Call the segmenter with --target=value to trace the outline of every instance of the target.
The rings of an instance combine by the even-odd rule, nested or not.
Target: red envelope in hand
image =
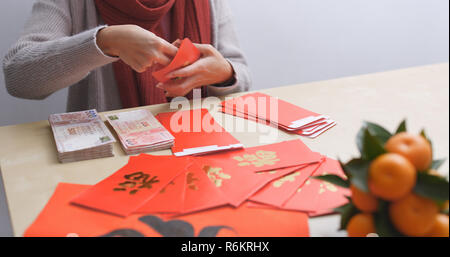
[[[142,155],[130,159],[129,163],[109,177],[72,199],[72,203],[113,214],[121,216],[127,216],[142,206],[159,192],[179,175],[185,172],[186,168],[191,164],[190,158],[179,158],[172,156],[161,156]]]
[[[292,196],[305,182],[319,167],[321,163],[314,163],[316,164],[311,164],[305,167],[302,167],[294,172],[285,176],[275,180],[253,195],[249,200],[260,203],[270,205],[281,208],[284,202]]]
[[[168,73],[189,65],[193,63],[199,59],[201,54],[199,50],[195,46],[187,37],[182,42],[178,51],[176,55],[170,64],[164,68],[151,74],[160,82],[165,83],[171,79],[167,78]]]
[[[289,237],[309,235],[307,214],[297,212],[276,210],[263,210],[251,209],[244,206],[237,208],[225,207],[178,217],[174,219],[158,215],[132,215],[126,218],[122,218],[74,205],[69,203],[72,198],[91,187],[91,186],[60,183],[57,187],[52,197],[33,223],[25,232],[23,236],[30,237],[42,236],[53,237],[64,237],[69,236],[73,237],[106,236],[131,236],[135,237],[144,236],[160,237],[165,236],[185,237],[204,236],[208,237],[223,236],[258,237],[273,237],[278,236]]]
[[[192,165],[187,172],[185,183],[185,187],[184,200],[183,204],[182,213],[185,214],[213,208],[229,204],[227,200],[219,189],[217,188],[217,184],[214,184],[209,178],[207,174],[206,170],[202,169],[196,165]]]
[[[148,201],[142,206],[133,213],[150,214],[160,213],[163,214],[169,214],[167,213],[176,214],[182,212],[182,206],[184,199],[185,185],[186,177],[186,173],[182,173],[165,187],[154,197]]]
[[[304,211],[323,214],[327,212],[332,212],[332,209],[349,201],[345,197],[349,195],[349,190],[344,188],[338,187],[330,183],[323,181],[311,178],[282,206],[286,209]],[[345,177],[344,173],[341,168],[339,162],[328,157],[325,162],[321,166],[314,174],[314,176],[329,174],[333,174]]]
[[[164,113],[160,113],[156,117],[160,122],[175,138],[174,146],[171,148],[175,156],[183,156],[207,154],[214,152],[241,148],[244,146],[229,133],[226,131],[216,122],[207,109],[196,109],[192,110]]]

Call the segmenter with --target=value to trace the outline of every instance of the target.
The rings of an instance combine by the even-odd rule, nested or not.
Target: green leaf
[[[350,161],[343,167],[346,172],[350,174],[349,178],[351,183],[359,189],[365,192],[369,192],[368,183],[369,171],[370,161],[365,160],[361,159],[354,159]]]
[[[359,131],[358,131],[356,139],[356,143],[359,151],[360,152],[362,156],[363,154],[364,148],[363,146],[364,138],[366,127],[364,124]]]
[[[402,133],[403,132],[407,132],[406,121],[407,120],[403,120],[399,126],[398,127],[395,133],[396,134]]]
[[[365,122],[367,128],[371,134],[372,135],[376,138],[384,145],[389,139],[392,135],[389,131],[377,124],[369,122]]]
[[[341,218],[339,231],[340,230],[345,230],[351,218],[358,213],[359,213],[359,210],[355,207],[351,201],[350,202],[344,205],[334,209],[334,211],[341,214]]]
[[[449,215],[449,209],[445,209],[447,210],[442,210],[441,213],[444,214]]]
[[[349,180],[351,176],[351,174],[345,169],[345,165],[339,158],[338,161],[345,175]]]
[[[424,129],[420,132],[420,135],[426,139],[430,144],[431,148],[433,146],[432,143],[431,139],[428,137]]]
[[[362,148],[361,157],[366,160],[373,160],[380,155],[386,153],[386,151],[383,146],[383,145],[377,138],[372,135],[368,128],[366,128],[363,135],[362,142]]]
[[[438,160],[433,160],[433,161],[431,165],[431,169],[437,170],[445,163],[446,159],[442,159]]]
[[[368,130],[372,136],[376,138],[383,146],[392,135],[389,131],[377,124],[365,121],[363,124],[357,135],[356,142],[357,140],[357,146],[361,154],[363,155],[364,149],[364,144],[366,137],[365,131]]]
[[[445,201],[449,200],[449,182],[444,178],[426,173],[422,172],[418,172],[417,181],[415,186],[413,192],[423,197],[428,198],[434,201],[440,205],[444,203]]]
[[[374,218],[375,226],[377,234],[381,237],[399,237],[404,236],[399,232],[397,231],[393,225],[390,220],[389,211],[389,203],[384,201],[379,201],[379,206],[378,211],[374,214]]]
[[[348,180],[344,180],[342,177],[335,175],[324,175],[320,176],[317,176],[313,177],[313,178],[321,180],[326,181],[335,185],[340,186],[338,187],[348,188],[350,187],[350,183]]]

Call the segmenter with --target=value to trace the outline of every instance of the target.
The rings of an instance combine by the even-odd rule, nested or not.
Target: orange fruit
[[[442,207],[441,210],[444,211],[449,209],[449,201],[446,201]]]
[[[403,156],[409,160],[414,166],[418,171],[426,171],[430,166],[432,162],[432,149],[430,144],[424,137],[406,132],[403,132],[393,136],[387,141],[385,145],[385,149],[389,152],[393,153],[397,153]]]
[[[439,213],[439,208],[433,201],[410,193],[408,196],[398,201],[391,203],[389,211],[391,221],[398,231],[407,236],[424,236],[431,230]]]
[[[444,214],[438,214],[436,217],[436,219],[432,228],[431,229],[427,234],[427,236],[434,237],[449,237],[449,216],[448,216]]]
[[[374,212],[377,210],[378,206],[378,200],[376,197],[369,193],[367,193],[361,190],[352,184],[350,188],[352,193],[352,201],[355,206],[360,210],[364,212]]]
[[[376,233],[376,231],[374,221],[372,214],[366,213],[359,213],[352,217],[349,222],[347,226],[347,232],[349,237],[365,237],[369,234],[372,233]]]
[[[407,159],[400,155],[395,153],[387,153],[376,158],[371,164],[369,168],[369,174],[368,185],[370,190],[374,195],[386,200],[391,201],[400,199],[410,193],[416,183],[417,175],[416,171],[411,163]]]

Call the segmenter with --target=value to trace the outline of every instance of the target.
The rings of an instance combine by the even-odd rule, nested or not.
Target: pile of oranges
[[[428,236],[449,237],[449,216],[441,213],[442,207],[433,201],[413,193],[413,189],[416,184],[417,172],[428,172],[439,177],[437,172],[429,169],[432,162],[432,149],[430,144],[424,137],[406,132],[402,132],[391,137],[384,146],[387,153],[381,155],[371,162],[369,168],[368,187],[370,192],[365,192],[353,185],[350,186],[353,204],[360,212],[351,218],[346,227],[349,236],[354,237],[366,236],[376,232],[374,221],[374,214],[378,209],[380,200],[389,202],[389,217],[392,224],[401,234],[408,236]],[[448,209],[448,200],[443,208]]]

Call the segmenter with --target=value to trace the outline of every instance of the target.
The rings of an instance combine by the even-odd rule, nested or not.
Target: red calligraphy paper
[[[175,178],[182,173],[184,173],[186,169],[191,163],[190,158],[179,158],[172,156],[161,156],[141,155],[136,158],[130,159],[129,163],[109,177],[72,199],[72,203],[114,214],[121,216],[127,216],[142,206],[153,197],[157,194]]]
[[[307,215],[298,212],[274,210],[262,210],[252,209],[245,206],[238,208],[224,207],[188,215],[171,218],[155,215],[132,215],[126,218],[122,218],[93,210],[70,204],[71,199],[82,192],[92,187],[90,186],[60,183],[56,189],[52,197],[33,223],[25,231],[24,236],[29,237],[43,236],[54,237],[78,236],[82,237],[103,236],[149,236],[153,237],[170,236],[184,237],[207,236],[273,237],[281,236],[288,237],[309,236]]]
[[[176,156],[181,156],[205,154],[220,151],[243,148],[242,144],[216,122],[207,109],[193,109],[195,110],[180,111],[176,112],[160,113],[156,117],[160,122],[175,138],[175,142],[172,151]]]

